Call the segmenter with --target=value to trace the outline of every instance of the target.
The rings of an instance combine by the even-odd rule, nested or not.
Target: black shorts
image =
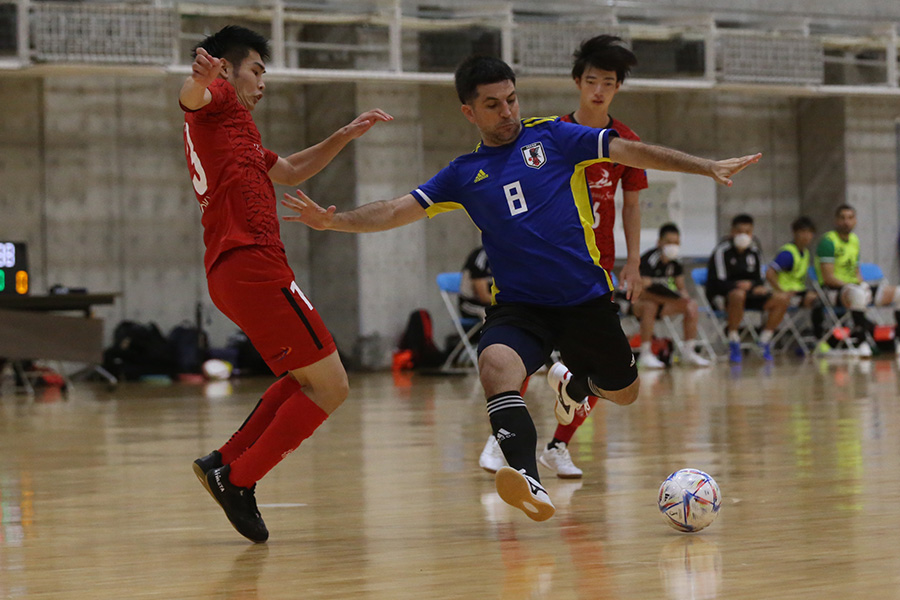
[[[554,349],[558,349],[562,360],[575,377],[589,376],[600,388],[611,391],[625,389],[637,379],[637,370],[629,342],[622,329],[616,306],[609,293],[600,298],[573,307],[552,307],[521,304],[501,304],[489,307],[478,350],[479,354],[489,345],[502,344],[511,347],[521,358],[529,375],[545,364]]]
[[[763,310],[765,304],[773,295],[769,292],[762,294],[746,294],[744,308],[747,310]],[[706,296],[710,304],[715,310],[725,311],[727,304],[726,296],[720,295],[715,296]]]

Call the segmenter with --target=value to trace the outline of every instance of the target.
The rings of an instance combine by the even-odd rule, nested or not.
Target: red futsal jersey
[[[212,96],[211,103],[195,111],[185,109],[184,139],[186,156],[195,193],[200,205],[206,251],[204,261],[207,274],[222,254],[232,249],[245,246],[275,246],[283,250],[278,221],[274,188],[268,173],[278,159],[277,155],[262,146],[260,135],[249,111],[239,103],[234,87],[224,79],[216,79],[208,88]]]
[[[600,264],[607,271],[612,272],[615,258],[615,242],[613,229],[616,217],[615,208],[615,190],[621,179],[623,191],[639,191],[648,188],[646,172],[640,169],[610,162],[599,162],[586,167],[585,172],[591,193],[594,222],[593,227],[597,246],[601,253]],[[611,117],[607,129],[612,128],[624,139],[639,141],[640,139],[633,131],[621,122]],[[575,123],[574,112],[559,118],[563,121]]]

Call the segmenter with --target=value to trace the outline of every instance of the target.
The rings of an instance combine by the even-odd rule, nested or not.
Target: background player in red
[[[622,222],[625,235],[627,254],[626,262],[620,273],[620,281],[629,300],[637,302],[643,287],[640,271],[640,236],[641,222],[639,192],[648,187],[645,170],[610,162],[596,162],[584,169],[590,189],[594,221],[593,227],[602,267],[612,274],[615,258],[615,241],[613,231],[615,220],[615,192],[621,180],[623,192]],[[638,63],[635,55],[624,46],[620,38],[608,35],[599,35],[583,42],[574,54],[572,76],[580,92],[580,102],[577,110],[560,119],[600,129],[614,129],[622,139],[641,141],[632,130],[609,114],[610,105],[632,67]],[[573,463],[567,447],[575,432],[587,416],[586,411],[578,411],[572,422],[558,427],[552,440],[542,452],[539,462],[563,478],[580,478],[583,472]],[[505,464],[496,441],[492,435],[487,441],[479,460],[480,467],[494,473]],[[599,399],[592,396],[588,402],[591,409]]]
[[[323,169],[347,143],[367,132],[377,121],[390,121],[391,116],[377,109],[364,113],[317,145],[283,158],[263,147],[251,114],[265,92],[264,76],[269,43],[260,35],[243,27],[227,26],[198,45],[191,73],[178,97],[185,114],[184,135],[186,158],[202,215],[209,294],[218,308],[245,332],[273,372],[282,376],[266,392],[246,421],[221,448],[195,461],[193,469],[238,532],[256,543],[268,539],[268,531],[255,503],[255,483],[298,446],[346,399],[349,384],[332,338],[314,307],[293,279],[280,236],[273,183],[296,185]]]

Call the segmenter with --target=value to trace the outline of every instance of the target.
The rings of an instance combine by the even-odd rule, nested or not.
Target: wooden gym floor
[[[123,384],[115,392],[80,383],[66,401],[47,391],[32,399],[13,393],[7,381],[0,403],[0,598],[58,599],[188,598],[429,600],[434,599],[743,599],[900,598],[900,413],[898,364],[891,358],[802,362],[780,360],[772,367],[752,357],[739,370],[722,363],[710,369],[642,373],[642,397],[631,407],[600,405],[572,443],[572,455],[585,472],[583,481],[565,482],[545,473],[544,481],[559,510],[547,523],[534,523],[496,498],[492,477],[478,468],[477,459],[490,430],[475,377],[393,377],[390,373],[351,375],[352,398],[306,443],[260,483],[256,495],[272,535],[267,545],[252,545],[237,534],[192,475],[190,461],[216,447],[240,424],[270,380],[266,378],[204,385]],[[669,471],[688,466],[703,469],[717,478],[725,501],[717,522],[700,534],[681,534],[666,526],[656,507],[656,489]],[[545,444],[554,427],[550,395],[540,373],[525,396]]]

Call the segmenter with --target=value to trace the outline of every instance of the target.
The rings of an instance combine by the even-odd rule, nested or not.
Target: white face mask
[[[669,260],[673,260],[677,259],[680,255],[680,244],[664,244],[661,248],[662,254],[665,258]]]
[[[744,233],[740,233],[733,236],[733,242],[735,247],[739,250],[744,250],[750,247],[752,243],[752,236],[748,234]]]

